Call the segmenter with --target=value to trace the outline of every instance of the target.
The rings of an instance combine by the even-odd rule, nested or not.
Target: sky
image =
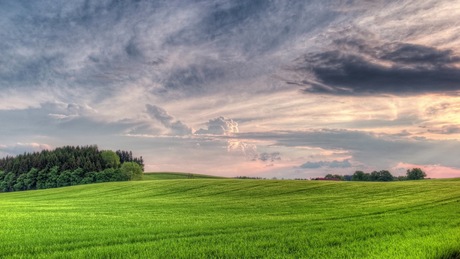
[[[5,0],[0,3],[0,157],[71,145],[97,145],[99,149],[132,150],[134,155],[144,157],[146,171],[176,171],[227,176],[247,176],[269,178],[308,178],[334,174],[351,174],[355,171],[389,170],[393,175],[404,175],[408,168],[421,167],[431,178],[460,177],[460,0],[333,0],[286,1],[282,0],[193,0],[187,1],[47,0],[37,1]]]

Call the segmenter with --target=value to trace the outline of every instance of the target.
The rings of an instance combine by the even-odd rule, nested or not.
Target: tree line
[[[8,156],[0,159],[0,191],[6,192],[13,191],[43,189],[74,185],[100,182],[119,181],[142,179],[144,164],[142,157],[133,157],[132,152],[117,150],[116,152],[109,150],[99,150],[97,146],[93,145],[89,146],[67,146],[51,150],[44,150],[40,152],[26,153],[16,156]]]
[[[424,179],[426,177],[426,173],[422,169],[418,168],[414,168],[412,169],[408,169],[405,176],[393,176],[388,170],[374,171],[370,173],[365,173],[362,171],[357,171],[352,175],[346,175],[328,174],[323,178],[315,178],[311,180],[327,180],[350,181],[383,181],[381,182],[390,181],[418,180]]]

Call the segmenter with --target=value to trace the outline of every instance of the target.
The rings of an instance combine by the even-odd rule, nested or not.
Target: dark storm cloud
[[[401,43],[390,43],[377,45],[371,40],[347,38],[335,40],[333,44],[333,49],[326,51],[307,54],[297,60],[297,66],[292,70],[304,75],[304,79],[297,81],[287,81],[287,83],[307,86],[304,92],[311,92],[337,94],[358,94],[389,93],[393,94],[439,92],[460,90],[460,69],[457,65],[460,61],[460,57],[451,50],[441,50],[429,46]]]
[[[403,64],[407,64],[423,66],[423,65],[434,66],[439,66],[441,67],[452,64],[460,62],[460,57],[455,55],[452,50],[441,50],[431,47],[419,45],[411,44],[396,43],[394,44],[389,44],[382,47],[382,53],[379,57],[384,60],[388,60],[396,62]]]

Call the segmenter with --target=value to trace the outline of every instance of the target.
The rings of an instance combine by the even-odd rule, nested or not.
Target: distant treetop
[[[414,180],[418,180],[426,178],[426,173],[419,168],[414,168],[407,171],[406,176],[400,176],[394,177],[389,171],[385,170],[378,171],[374,171],[370,173],[365,173],[362,171],[357,171],[352,175],[336,175],[328,174],[323,178],[315,178],[311,180],[333,180],[356,181],[393,181]]]

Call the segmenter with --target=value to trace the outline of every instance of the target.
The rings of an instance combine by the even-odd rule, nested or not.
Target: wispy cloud
[[[343,150],[348,152],[352,156],[353,160],[361,164],[379,168],[391,167],[395,165],[399,162],[418,164],[441,164],[452,167],[460,168],[460,163],[454,159],[455,155],[454,149],[460,148],[460,142],[455,140],[433,140],[421,138],[409,138],[405,136],[381,134],[375,134],[367,132],[343,130],[324,129],[318,130],[298,132],[294,131],[273,132],[269,134],[265,133],[252,133],[240,134],[240,137],[247,139],[270,140],[275,141],[276,145],[291,147],[316,147],[328,150]]]
[[[188,135],[192,133],[192,129],[180,121],[175,119],[171,116],[163,109],[157,106],[153,105],[146,105],[147,111],[150,116],[154,119],[155,119],[159,122],[166,128],[170,130],[172,135]]]
[[[238,133],[239,132],[238,127],[238,123],[234,121],[231,119],[225,119],[227,118],[221,116],[217,118],[209,120],[207,124],[207,129],[200,129],[195,132],[195,134],[201,134],[222,135],[230,135],[234,133]]]
[[[47,143],[51,146],[97,144],[104,148],[131,149],[146,158],[149,170],[179,170],[234,175],[249,172],[259,175],[301,177],[327,170],[351,170],[357,167],[392,167],[400,162],[426,165],[437,164],[451,168],[459,167],[454,150],[460,137],[459,125],[460,29],[456,24],[460,14],[459,3],[447,0],[355,1],[246,1],[242,0],[190,1],[88,1],[6,1],[0,2],[0,122],[0,145],[13,147],[17,143]],[[349,161],[351,168],[330,168],[334,161]],[[315,166],[325,163],[318,168],[306,170],[298,165]],[[30,150],[20,144],[17,149]]]
[[[310,161],[300,165],[300,168],[307,169],[317,169],[325,167],[330,168],[351,168],[352,166],[352,164],[347,160],[339,161],[335,160],[333,161],[324,161],[312,162]]]
[[[16,144],[6,145],[1,145],[0,143],[0,153],[4,156],[8,155],[11,156],[15,156],[27,152],[31,153],[32,152],[38,152],[44,150],[50,150],[53,148],[51,145],[40,143],[14,143]]]

